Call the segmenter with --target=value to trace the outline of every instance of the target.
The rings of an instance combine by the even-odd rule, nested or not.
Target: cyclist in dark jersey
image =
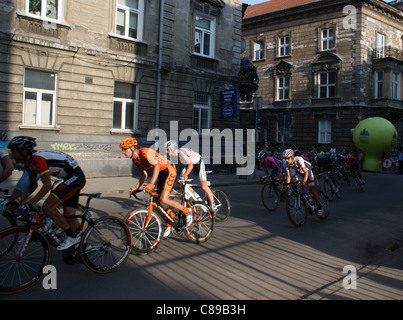
[[[86,181],[84,173],[78,165],[77,161],[70,156],[64,153],[55,151],[35,151],[36,142],[35,138],[19,136],[12,139],[9,144],[9,148],[16,161],[24,164],[29,176],[30,183],[19,199],[15,200],[21,203],[19,209],[21,213],[27,213],[33,210],[33,206],[43,199],[52,188],[51,176],[57,177],[65,180],[54,190],[53,190],[43,204],[43,211],[48,216],[59,226],[64,230],[67,236],[65,240],[61,245],[57,247],[57,250],[64,250],[79,242],[81,238],[77,231],[79,227],[79,223],[76,218],[67,219],[59,213],[57,206],[62,205],[65,215],[74,215],[78,204],[80,191],[84,186]],[[37,178],[38,173],[43,185],[33,198],[27,200],[27,197],[33,193],[38,187]]]

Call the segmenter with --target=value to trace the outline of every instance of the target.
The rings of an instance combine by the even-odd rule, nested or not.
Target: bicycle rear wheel
[[[263,204],[266,209],[270,211],[274,211],[278,206],[280,201],[280,196],[279,192],[272,182],[264,185],[261,191],[261,199]]]
[[[289,219],[292,224],[298,227],[303,226],[307,220],[308,213],[308,209],[305,205],[303,201],[304,201],[301,195],[294,193],[288,197],[286,205],[286,209],[287,215]]]
[[[48,241],[41,233],[35,230],[31,235],[28,243],[25,243],[30,230],[28,227],[14,227],[3,230],[0,234],[0,294],[14,294],[28,289],[38,282],[43,276],[43,268],[50,263],[51,255],[51,249]],[[20,253],[23,248],[23,254]]]
[[[215,190],[211,190],[213,194],[214,199],[217,210],[214,215],[215,221],[223,221],[229,217],[231,208],[230,202],[228,197],[223,191],[218,189],[213,189]]]
[[[84,231],[80,245],[80,254],[84,265],[94,272],[101,273],[107,273],[115,270],[122,266],[129,256],[132,244],[132,238],[130,230],[124,221],[116,217],[107,216],[98,219]]]
[[[211,236],[213,232],[214,224],[214,218],[205,204],[200,203],[192,204],[192,207],[194,212],[190,211],[193,210],[190,208],[189,214],[193,213],[193,222],[191,226],[186,229],[186,236],[191,242],[196,243],[202,243],[207,241]]]
[[[132,252],[136,254],[146,254],[156,249],[160,242],[162,238],[162,222],[159,216],[154,212],[151,215],[150,220],[146,226],[145,224],[148,214],[148,209],[137,209],[128,214],[125,220],[129,227],[133,238],[132,245]]]

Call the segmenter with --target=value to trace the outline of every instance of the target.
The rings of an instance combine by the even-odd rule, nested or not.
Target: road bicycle
[[[286,201],[288,194],[289,196],[289,192],[284,189],[285,184],[280,182],[277,178],[271,176],[269,181],[262,187],[261,194],[261,200],[265,208],[270,211],[274,211],[278,206],[281,202]]]
[[[62,243],[66,236],[62,229],[55,224],[40,211],[37,205],[34,211],[26,215],[19,215],[18,219],[25,222],[25,226],[11,227],[0,232],[0,294],[11,294],[23,291],[31,287],[43,277],[43,268],[51,263],[51,247],[56,247]],[[119,268],[126,260],[131,252],[132,240],[130,229],[122,219],[110,216],[102,217],[94,220],[94,214],[89,207],[91,199],[100,197],[100,193],[80,194],[88,198],[85,205],[78,204],[81,214],[64,216],[68,219],[75,218],[81,219],[80,229],[81,241],[76,245],[63,251],[63,261],[70,265],[80,262],[92,271],[99,273],[109,273]]]
[[[317,205],[313,198],[313,196],[308,190],[308,192],[300,185],[301,181],[296,181],[294,187],[288,188],[291,190],[291,194],[287,197],[286,208],[287,216],[292,224],[298,227],[302,226],[307,222],[308,213],[311,215],[316,214],[321,220],[325,220],[329,215],[329,201],[323,191],[317,189],[318,196],[319,196],[323,211],[323,214],[319,216],[318,211]]]
[[[216,211],[212,210],[212,209],[206,194],[202,197],[197,193],[193,194],[190,190],[190,188],[187,188],[190,192],[187,200],[193,203],[200,201],[203,201],[205,205],[209,207],[211,212],[213,212],[215,221],[220,222],[225,220],[230,216],[231,206],[230,201],[228,197],[225,192],[219,189],[215,189],[211,188],[210,189],[213,195]],[[197,184],[191,184],[189,179],[186,186],[191,187],[194,191],[194,188],[201,188],[201,186]],[[210,187],[211,185],[210,181],[207,181],[207,185]],[[213,171],[206,171],[207,175]],[[181,183],[182,179],[178,179],[178,183]],[[173,190],[172,194],[174,194],[178,191]]]
[[[131,231],[133,239],[132,252],[139,254],[147,254],[155,250],[158,246],[163,238],[163,232],[167,222],[172,225],[173,232],[179,235],[184,234],[192,243],[202,243],[207,241],[212,235],[214,226],[214,218],[209,209],[205,204],[201,202],[193,203],[185,198],[181,199],[182,204],[189,208],[189,214],[193,214],[193,223],[188,227],[186,227],[186,216],[180,211],[174,215],[171,209],[165,209],[153,199],[159,198],[159,192],[155,189],[149,193],[149,199],[146,207],[140,207],[135,209],[126,216],[126,221]],[[137,200],[144,201],[137,195],[144,190],[139,189],[131,193]]]
[[[340,187],[336,181],[336,185],[330,176],[331,172],[323,172],[318,175],[319,179],[318,180],[323,177],[323,183],[319,183],[319,185],[323,185],[321,186],[328,199],[331,201],[334,199],[334,196],[338,197],[336,198],[341,198],[341,192]]]

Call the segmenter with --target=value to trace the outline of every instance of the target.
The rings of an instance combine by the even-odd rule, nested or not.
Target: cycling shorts
[[[161,191],[164,190],[171,191],[174,185],[175,180],[177,175],[176,170],[171,166],[173,165],[168,165],[167,167],[159,172],[156,188],[157,189]]]
[[[201,159],[200,160],[198,163],[194,164],[191,173],[198,174],[199,180],[202,181],[207,181],[207,175],[206,173],[204,161]],[[186,168],[184,168],[181,174],[183,174],[186,172]]]
[[[58,185],[55,190],[52,191],[52,193],[63,205],[68,207],[77,208],[78,206],[79,197],[81,189],[85,186],[86,181],[85,176],[81,168],[77,166],[65,177],[63,182]]]
[[[306,183],[309,186],[315,186],[315,181],[313,173],[311,169],[308,169],[308,179]],[[301,172],[296,171],[296,178],[297,176],[298,180],[303,181],[304,178],[304,174],[300,173]]]

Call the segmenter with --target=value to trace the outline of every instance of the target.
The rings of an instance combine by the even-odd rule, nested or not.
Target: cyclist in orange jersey
[[[186,226],[189,227],[193,220],[192,215],[188,208],[184,207],[179,203],[169,198],[169,195],[173,187],[177,175],[176,171],[166,158],[154,150],[149,148],[137,148],[138,144],[136,138],[125,138],[120,144],[123,153],[126,157],[131,159],[140,172],[140,178],[135,187],[130,190],[131,193],[136,190],[145,183],[148,175],[145,169],[149,169],[152,170],[152,174],[151,179],[144,189],[147,192],[151,192],[155,187],[161,191],[159,198],[160,203],[182,211],[186,216]],[[171,226],[167,224],[169,228]]]

